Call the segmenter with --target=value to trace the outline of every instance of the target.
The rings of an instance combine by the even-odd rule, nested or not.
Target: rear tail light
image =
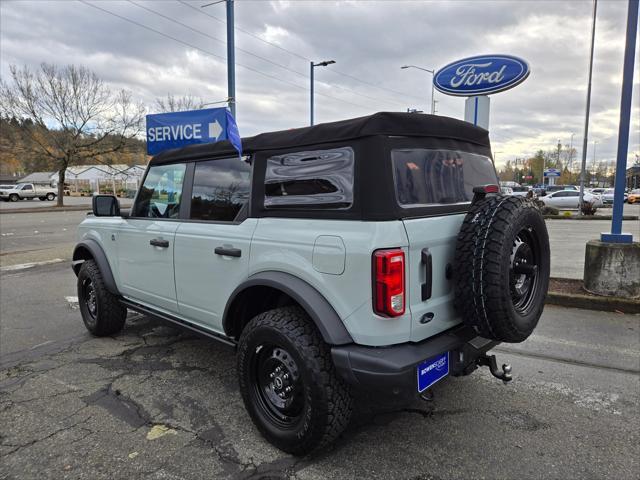
[[[403,251],[399,249],[387,249],[383,250],[378,250],[373,253],[373,305],[375,313],[383,316],[392,317],[402,316],[405,312],[405,256]]]

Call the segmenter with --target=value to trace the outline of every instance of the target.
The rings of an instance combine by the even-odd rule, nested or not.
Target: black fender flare
[[[92,239],[86,239],[79,242],[74,249],[72,267],[77,277],[79,272],[81,263],[89,259],[86,252],[88,252],[90,257],[96,262],[102,275],[105,286],[109,292],[115,295],[119,294],[111,268],[106,255],[98,242]]]
[[[229,314],[231,307],[239,294],[249,288],[256,286],[270,287],[281,291],[296,301],[308,314],[320,332],[325,342],[331,345],[342,345],[354,343],[352,338],[348,332],[339,316],[323,295],[307,282],[291,274],[275,271],[266,271],[252,275],[235,289],[230,296],[225,307],[222,326],[226,334],[231,336],[234,328],[233,321]]]

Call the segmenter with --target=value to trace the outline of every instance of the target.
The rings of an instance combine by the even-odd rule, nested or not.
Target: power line
[[[145,6],[139,4],[132,0],[128,0],[128,2],[138,7],[179,25],[201,35],[226,45],[226,41],[218,38],[192,27],[189,25],[167,16],[159,12]],[[260,59],[266,62],[284,69],[308,79],[308,76],[303,73],[284,65],[278,63],[256,54],[241,48],[235,47],[236,49],[256,58]]]
[[[327,71],[352,79],[366,85],[383,90],[409,98],[424,100],[420,97],[386,87],[375,84],[338,70],[332,68]],[[271,46],[279,49],[307,62],[311,62],[311,59],[267,40],[249,31],[235,25],[235,29]],[[226,21],[200,9],[195,7],[184,0],[176,0],[187,7],[226,25]]]
[[[216,54],[190,43],[165,33],[126,17],[83,0],[78,0],[79,2],[125,21],[162,36],[199,51],[205,54],[226,61],[225,57]],[[292,83],[275,76],[268,74],[249,66],[242,64],[236,62],[236,65],[263,76],[302,90],[307,90],[307,87]],[[366,106],[343,100],[339,98],[328,95],[321,92],[317,92],[318,95],[350,105],[367,110],[372,110],[371,107]]]
[[[140,8],[150,12],[165,19],[206,37],[226,45],[226,41],[218,38],[184,23],[174,19],[162,13],[137,3],[133,0],[128,0],[128,2]],[[308,75],[276,62],[239,47],[234,47],[240,51],[278,67],[301,76],[306,79],[310,79]],[[367,95],[340,85],[332,85],[331,86],[368,99],[391,105],[400,105],[399,101],[391,99],[384,99]]]

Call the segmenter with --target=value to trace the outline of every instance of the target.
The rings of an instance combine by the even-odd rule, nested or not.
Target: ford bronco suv
[[[245,138],[243,157],[226,141],[162,152],[151,160],[130,212],[121,212],[115,196],[95,196],[92,214],[79,225],[79,241],[72,256],[82,317],[87,329],[96,336],[113,335],[124,327],[127,309],[171,321],[237,348],[237,373],[241,395],[254,424],[269,441],[284,451],[301,455],[333,441],[348,424],[354,396],[361,392],[398,402],[426,393],[443,377],[467,375],[483,364],[502,381],[511,380],[509,366],[497,367],[495,356],[486,353],[500,342],[522,342],[532,333],[542,312],[549,276],[549,245],[545,223],[535,204],[521,197],[500,196],[487,131],[454,119],[422,114],[380,113],[365,117]]]

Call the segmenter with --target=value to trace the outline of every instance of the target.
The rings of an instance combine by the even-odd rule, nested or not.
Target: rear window
[[[280,208],[295,207],[333,209],[345,209],[351,207],[353,200],[354,166],[354,151],[348,147],[323,150],[317,150],[298,152],[269,157],[266,163],[264,208]]]
[[[473,194],[473,187],[488,184],[497,184],[498,180],[491,160],[485,156],[461,151],[417,148],[406,148],[404,149],[395,149],[391,152],[397,200],[401,206],[406,207],[421,205],[436,205],[462,203],[471,201]]]

